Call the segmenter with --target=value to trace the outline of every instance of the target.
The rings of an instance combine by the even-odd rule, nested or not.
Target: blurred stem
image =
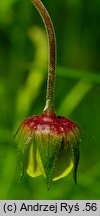
[[[44,110],[44,111],[48,113],[48,114],[55,111],[55,75],[56,59],[56,44],[55,33],[52,21],[46,9],[40,0],[32,0],[33,3],[37,9],[40,14],[45,25],[46,30],[48,38],[49,55],[48,66],[48,74],[47,87],[46,100],[46,104]]]
[[[64,100],[62,102],[61,106],[59,108],[59,113],[61,113],[61,112],[67,115],[68,116],[72,115],[71,114],[79,104],[88,92],[92,89],[93,85],[94,84],[83,81],[79,81],[69,93],[69,94],[65,96]],[[67,106],[67,110],[65,109]]]

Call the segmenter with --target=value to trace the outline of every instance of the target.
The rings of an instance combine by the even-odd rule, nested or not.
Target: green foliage
[[[47,190],[44,178],[40,177],[32,178],[26,175],[19,185],[18,183],[17,174],[18,173],[17,162],[18,161],[16,149],[14,142],[10,142],[18,126],[22,120],[30,115],[36,114],[40,114],[45,104],[47,65],[47,41],[43,24],[38,13],[29,0],[1,0],[0,3],[0,169],[0,199],[85,199],[100,199],[100,158],[99,154],[100,150],[100,129],[99,125],[100,115],[100,76],[99,72],[100,68],[100,30],[99,26],[100,14],[100,1],[74,1],[53,0],[43,1],[48,9],[53,20],[56,31],[57,39],[58,55],[56,87],[56,106],[58,111],[57,114],[66,116],[77,122],[81,128],[91,136],[91,137],[82,134],[80,162],[78,172],[78,185],[76,187],[72,179],[71,174],[65,178],[54,182],[49,192]]]

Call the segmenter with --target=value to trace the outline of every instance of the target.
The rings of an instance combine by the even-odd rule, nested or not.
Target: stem
[[[46,100],[46,104],[44,110],[44,111],[48,111],[46,112],[50,113],[55,111],[55,75],[56,59],[56,42],[55,33],[52,21],[46,9],[40,0],[32,0],[33,3],[37,9],[40,14],[45,25],[46,30],[48,38],[49,57],[48,64],[48,74],[47,87]]]

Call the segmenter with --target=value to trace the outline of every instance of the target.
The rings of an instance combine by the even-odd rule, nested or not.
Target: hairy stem
[[[55,75],[56,59],[56,44],[55,33],[54,29],[53,24],[49,15],[46,9],[40,0],[32,0],[33,3],[37,9],[40,14],[45,25],[46,31],[47,31],[48,41],[49,54],[48,65],[48,74],[47,87],[46,100],[46,104],[44,110],[44,111],[48,111],[46,112],[50,113],[55,111]]]

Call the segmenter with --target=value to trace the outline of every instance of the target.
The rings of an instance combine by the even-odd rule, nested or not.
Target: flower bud
[[[74,179],[76,184],[76,174],[79,158],[79,127],[74,123],[68,119],[64,117],[58,117],[53,113],[49,114],[45,111],[41,116],[37,116],[35,115],[31,117],[30,117],[22,122],[18,132],[20,134],[20,138],[18,144],[18,149],[20,153],[20,156],[24,169],[27,173],[29,175],[33,177],[38,177],[36,176],[42,175],[46,178],[47,182],[47,186],[49,190],[52,180],[57,180],[67,175],[72,169],[73,167],[74,173]]]

